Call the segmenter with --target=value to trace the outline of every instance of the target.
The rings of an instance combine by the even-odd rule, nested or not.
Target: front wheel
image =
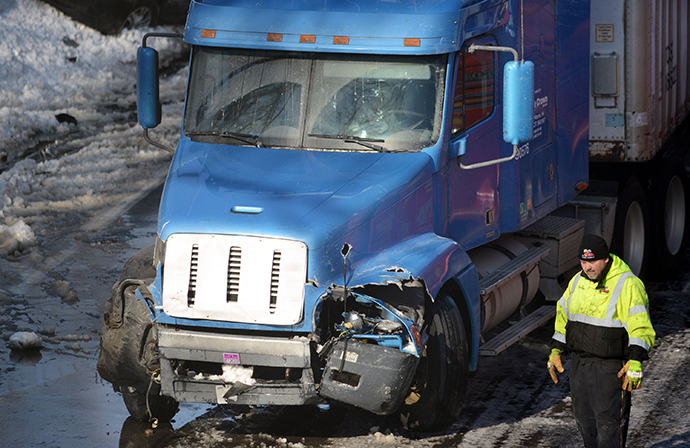
[[[157,394],[160,388],[155,384],[151,390],[140,390],[134,387],[122,387],[121,391],[125,405],[131,416],[138,421],[148,421],[155,418],[163,422],[170,421],[179,410],[179,405],[173,398]]]
[[[466,395],[469,359],[467,339],[461,314],[453,300],[449,296],[440,295],[435,302],[427,307],[427,313],[429,325],[429,339],[411,385],[409,393],[399,411],[402,423],[409,429],[429,430],[442,427],[459,416]]]

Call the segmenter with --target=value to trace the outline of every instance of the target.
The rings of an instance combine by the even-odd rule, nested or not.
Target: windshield
[[[330,150],[373,151],[381,152],[418,151],[437,142],[440,132],[446,61],[444,56],[409,56],[329,54],[223,49],[196,47],[192,63],[187,105],[184,122],[185,134],[194,140],[237,145]]]

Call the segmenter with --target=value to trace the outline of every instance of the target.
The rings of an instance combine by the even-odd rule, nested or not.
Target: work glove
[[[562,365],[561,357],[562,351],[558,349],[554,348],[551,352],[547,365],[548,370],[553,382],[557,384],[559,380],[556,371],[559,373],[563,373],[564,369]]]
[[[618,378],[624,377],[622,385],[622,389],[629,391],[640,388],[643,377],[641,362],[636,360],[629,360],[618,373]]]

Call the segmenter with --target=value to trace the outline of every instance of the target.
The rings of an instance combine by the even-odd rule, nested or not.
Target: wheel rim
[[[135,29],[140,28],[147,27],[151,24],[152,18],[152,14],[151,9],[145,6],[141,6],[132,11],[124,21],[123,28]]]
[[[684,235],[686,210],[685,209],[685,198],[683,184],[681,180],[678,176],[674,176],[669,183],[666,195],[664,222],[666,243],[669,253],[676,255],[681,248]]]
[[[624,230],[624,259],[633,272],[637,275],[640,271],[642,266],[644,255],[645,238],[644,221],[644,216],[640,202],[633,202],[628,209],[626,216]]]

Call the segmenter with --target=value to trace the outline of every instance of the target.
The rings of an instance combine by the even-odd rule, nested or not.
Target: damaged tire
[[[128,411],[133,418],[139,421],[148,421],[154,417],[160,421],[166,422],[172,419],[179,409],[179,405],[172,397],[164,396],[159,394],[160,387],[155,383],[149,392],[147,389],[141,390],[134,387],[123,387],[121,391],[124,403]]]
[[[100,376],[111,383],[115,391],[121,391],[126,407],[134,419],[146,422],[152,418],[167,422],[176,414],[179,408],[178,404],[173,398],[160,395],[160,387],[155,378],[160,368],[160,356],[151,317],[152,300],[146,285],[150,284],[155,271],[152,267],[153,247],[148,247],[140,251],[126,263],[119,281],[114,286],[105,307],[103,325],[101,331],[100,352],[97,367]],[[143,300],[136,296],[137,289],[142,293]]]
[[[428,332],[429,338],[423,357],[420,361],[408,395],[400,409],[401,422],[409,429],[430,430],[445,426],[451,421],[458,417],[466,396],[469,360],[467,339],[461,314],[453,300],[449,296],[440,295],[435,302],[427,307],[427,320],[430,324]]]

